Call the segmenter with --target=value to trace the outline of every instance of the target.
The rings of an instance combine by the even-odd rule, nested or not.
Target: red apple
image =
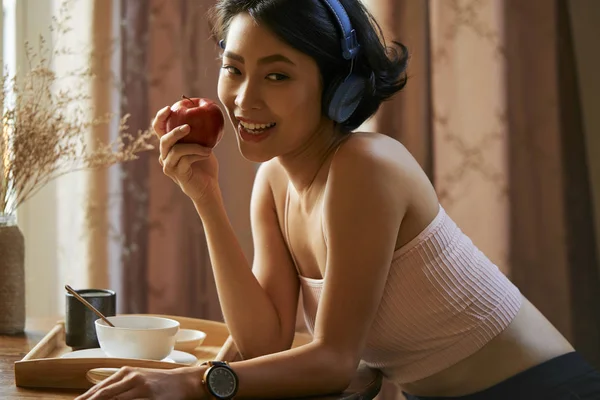
[[[190,126],[190,132],[183,138],[178,141],[180,143],[196,143],[206,147],[214,148],[220,141],[224,132],[224,119],[222,111],[214,101],[204,98],[189,98],[182,95],[182,99],[176,103],[171,107],[171,113],[166,122],[167,133],[181,125],[186,124]]]

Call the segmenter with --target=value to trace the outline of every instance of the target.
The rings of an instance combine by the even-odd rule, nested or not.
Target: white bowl
[[[206,337],[206,333],[202,331],[190,329],[180,329],[175,337],[175,349],[186,352],[192,352],[199,346],[200,346]]]
[[[96,333],[101,349],[110,357],[161,360],[168,356],[174,350],[175,338],[180,326],[179,322],[171,319],[151,316],[122,316],[106,317],[116,327],[110,327],[101,319],[95,320]]]

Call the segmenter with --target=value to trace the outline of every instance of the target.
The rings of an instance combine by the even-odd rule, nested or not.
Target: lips
[[[259,142],[264,140],[270,136],[274,131],[276,129],[277,125],[271,127],[263,130],[258,133],[254,133],[249,131],[240,123],[238,126],[238,132],[242,140],[246,142]]]

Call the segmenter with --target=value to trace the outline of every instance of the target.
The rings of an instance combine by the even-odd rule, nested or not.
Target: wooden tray
[[[92,368],[118,368],[124,366],[170,369],[185,366],[184,364],[170,362],[119,358],[59,358],[64,354],[73,350],[65,344],[65,326],[64,321],[59,321],[49,333],[20,361],[16,361],[14,366],[15,382],[16,386],[23,387],[52,388],[87,389],[93,385],[86,379],[86,373]],[[181,329],[195,329],[204,331],[207,335],[203,343],[192,352],[198,359],[198,363],[214,359],[229,335],[226,325],[220,322],[184,317],[164,315],[157,315],[179,321]],[[294,345],[307,342],[307,337],[301,334],[296,339]]]

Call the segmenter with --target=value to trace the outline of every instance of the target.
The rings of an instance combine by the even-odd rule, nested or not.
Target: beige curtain
[[[90,183],[88,193],[89,200],[85,203],[88,229],[88,273],[89,287],[95,287],[106,288],[110,287],[109,268],[109,253],[110,221],[108,217],[109,195],[108,170],[104,169],[89,171]],[[94,81],[91,89],[94,106],[95,117],[99,118],[112,111],[112,95],[115,82],[111,73],[111,60],[114,53],[112,31],[105,28],[113,26],[112,15],[113,9],[111,1],[94,0],[92,8],[92,41],[93,51],[96,56],[92,60],[92,67],[97,75],[98,79]],[[91,146],[95,146],[98,140],[107,143],[110,139],[110,126],[99,126],[93,128]]]
[[[431,1],[430,29],[431,33],[431,52],[434,153],[434,182],[442,204],[463,230],[504,272],[508,272],[508,189],[506,157],[507,134],[505,89],[505,58],[504,54],[502,0],[482,1]]]

